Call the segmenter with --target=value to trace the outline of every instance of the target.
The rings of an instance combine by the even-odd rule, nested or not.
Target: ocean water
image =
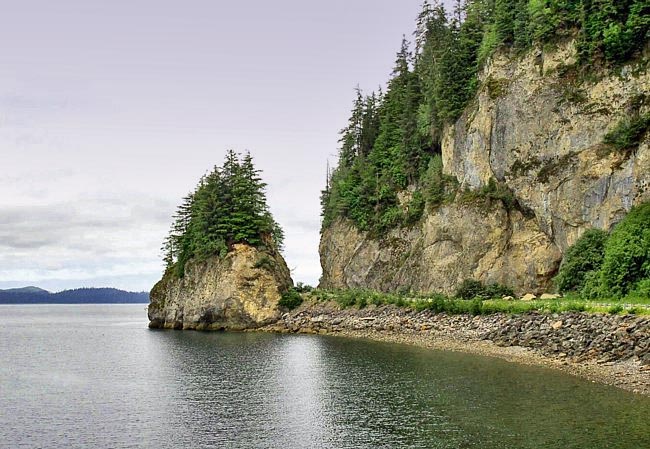
[[[522,366],[484,357],[427,350],[406,346],[332,337],[251,333],[209,333],[149,330],[143,305],[0,306],[0,448],[9,448],[363,448],[650,448],[650,399],[546,369]]]

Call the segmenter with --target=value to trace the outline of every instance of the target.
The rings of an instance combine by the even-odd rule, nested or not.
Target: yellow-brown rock
[[[274,251],[262,251],[244,244],[236,244],[230,252],[222,258],[215,256],[203,261],[190,261],[186,264],[184,277],[180,278],[170,269],[154,287],[150,293],[151,302],[148,309],[150,327],[157,328],[212,330],[230,329],[237,330],[257,327],[274,322],[279,318],[281,313],[278,306],[281,295],[293,285],[287,265],[281,255]]]

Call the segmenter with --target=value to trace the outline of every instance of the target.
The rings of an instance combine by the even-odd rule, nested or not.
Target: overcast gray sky
[[[315,285],[320,275],[318,252],[319,230],[319,193],[324,184],[326,161],[336,162],[338,130],[345,125],[357,84],[369,92],[387,81],[403,34],[411,36],[421,0],[331,0],[327,1],[283,0],[270,1],[166,0],[1,0],[0,43],[0,288],[35,285],[52,290],[85,286],[112,286],[133,290],[148,290],[163,272],[159,249],[176,206],[206,170],[221,162],[227,148],[251,151],[268,184],[269,207],[286,232],[285,255],[295,280]]]

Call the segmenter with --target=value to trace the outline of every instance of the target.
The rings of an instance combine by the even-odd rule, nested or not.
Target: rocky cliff
[[[550,51],[535,50],[520,58],[497,52],[481,74],[481,87],[476,97],[456,123],[446,129],[442,142],[443,170],[459,182],[456,198],[428,211],[420,222],[409,228],[396,229],[378,237],[360,232],[349,222],[340,219],[322,231],[320,250],[323,273],[320,286],[327,288],[361,287],[387,291],[399,290],[452,292],[461,280],[470,278],[509,285],[519,292],[548,290],[566,249],[587,229],[594,227],[609,230],[636,204],[650,200],[650,143],[647,134],[638,148],[619,152],[603,143],[605,135],[632,114],[648,113],[650,78],[647,58],[612,72],[596,74],[585,80],[575,67],[576,53],[574,43],[568,42]],[[479,191],[494,182],[510,191],[517,207],[506,207],[501,201],[468,201],[467,191]]]
[[[172,270],[168,270],[161,281],[154,286],[150,294],[151,302],[148,309],[150,328],[160,328],[211,330],[229,329],[236,330],[258,327],[276,321],[281,314],[278,304],[282,294],[293,285],[287,265],[279,253],[263,251],[244,244],[238,244],[223,258],[215,256],[204,261],[191,261],[186,264],[184,277],[180,278]]]

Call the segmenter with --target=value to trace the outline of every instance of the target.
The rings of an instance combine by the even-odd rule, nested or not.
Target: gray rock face
[[[650,200],[650,143],[648,138],[633,152],[626,154],[610,150],[602,144],[605,134],[630,114],[631,109],[650,89],[650,72],[647,66],[622,69],[618,74],[604,76],[596,81],[573,85],[562,74],[575,60],[575,46],[570,41],[551,53],[533,52],[517,60],[498,53],[483,72],[481,89],[458,122],[444,133],[442,151],[445,173],[458,179],[461,189],[480,189],[493,179],[506,184],[526,213],[505,210],[499,203],[488,208],[459,200],[430,211],[420,223],[409,229],[394,230],[381,238],[373,238],[356,230],[352,224],[339,220],[322,232],[320,249],[323,272],[321,286],[327,288],[361,287],[387,291],[401,290],[452,292],[464,278],[508,284],[519,293],[539,293],[552,288],[551,280],[560,264],[563,252],[589,228],[611,229],[635,204]],[[648,106],[641,106],[638,112],[649,112]]]
[[[263,252],[247,245],[239,244],[224,258],[215,257],[199,262],[190,261],[186,266],[184,278],[180,278],[171,272],[167,272],[151,291],[148,312],[151,328],[196,329],[200,330],[215,329],[239,330],[258,327],[276,321],[281,315],[278,305],[281,295],[293,285],[287,265],[279,253]]]
[[[634,106],[650,92],[650,74],[647,66],[621,69],[618,74],[603,76],[599,80],[575,85],[561,72],[575,60],[575,46],[571,41],[551,53],[531,53],[516,61],[499,53],[482,74],[483,86],[476,98],[476,103],[468,108],[458,122],[446,132],[443,145],[444,170],[457,178],[463,188],[480,188],[487,184],[490,178],[506,183],[521,203],[535,212],[538,226],[563,251],[575,242],[587,228],[611,229],[634,205],[650,199],[650,149],[648,138],[630,155],[610,151],[603,144],[604,136],[637,108],[640,113],[648,112],[648,108]],[[499,86],[498,96],[493,91]]]

